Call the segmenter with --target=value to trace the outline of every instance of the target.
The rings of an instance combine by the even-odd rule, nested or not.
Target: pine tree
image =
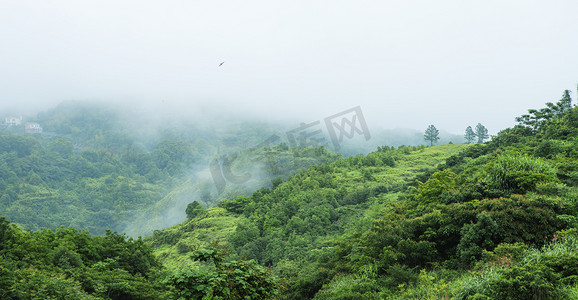
[[[530,128],[534,131],[538,131],[547,121],[553,118],[557,117],[561,114],[571,109],[572,109],[572,100],[570,95],[571,91],[569,90],[565,90],[562,97],[559,101],[555,103],[549,102],[545,103],[547,107],[539,109],[529,109],[528,112],[530,114],[525,114],[516,118],[516,121],[525,126]]]
[[[487,128],[480,123],[478,123],[475,130],[475,135],[478,139],[477,143],[483,143],[484,141],[485,140],[489,138],[488,132]]]
[[[572,107],[572,100],[570,96],[570,90],[565,90],[561,99],[557,104],[558,108],[558,111],[561,113],[571,109]]]
[[[427,141],[430,141],[430,146],[431,146],[436,142],[439,140],[439,132],[434,125],[429,125],[429,126],[426,130],[424,135],[424,139]]]
[[[471,144],[476,139],[476,135],[471,126],[468,126],[466,129],[464,137],[466,139],[467,143],[467,144]]]

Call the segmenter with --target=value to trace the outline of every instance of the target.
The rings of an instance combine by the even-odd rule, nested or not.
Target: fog
[[[197,119],[210,110],[213,115],[238,116],[248,119],[295,124],[317,120],[360,105],[371,128],[412,128],[422,131],[430,124],[451,133],[462,134],[467,126],[483,123],[491,134],[513,125],[515,117],[548,101],[557,101],[565,88],[575,90],[578,77],[576,1],[568,1],[214,1],[4,1],[0,1],[0,109],[17,113],[40,111],[66,100],[91,100],[112,102],[135,107],[135,114],[179,113]]]
[[[228,199],[272,184],[266,169],[246,153],[276,133],[282,143],[291,143],[288,133],[299,126],[316,123],[329,149],[345,156],[372,151],[381,145],[422,144],[424,130],[432,123],[440,130],[440,143],[462,143],[465,127],[483,123],[492,135],[515,124],[514,118],[549,101],[558,101],[566,88],[575,91],[578,81],[577,3],[572,1],[291,1],[61,1],[0,1],[0,116],[21,115],[27,120],[41,119],[37,113],[53,109],[60,103],[105,103],[121,126],[114,129],[130,137],[144,152],[151,151],[160,140],[169,137],[163,129],[183,128],[199,157],[182,180],[153,205],[134,214],[116,229],[135,236],[184,221],[186,204],[196,200],[207,208],[222,199]],[[336,150],[326,122],[329,117],[358,106],[369,130],[344,141]],[[230,183],[220,191],[210,165],[214,158],[240,154],[247,160],[235,174],[250,173],[251,179],[238,184]],[[46,132],[54,127],[45,116]]]
[[[227,182],[226,187],[223,191],[219,191],[208,167],[202,163],[191,169],[186,176],[188,179],[180,185],[170,191],[168,194],[146,209],[128,218],[117,230],[124,232],[133,237],[150,235],[157,229],[169,227],[182,222],[186,220],[186,206],[195,200],[204,207],[207,208],[214,206],[220,201],[233,198],[244,195],[249,195],[257,189],[265,187],[270,188],[272,179],[270,174],[266,170],[266,165],[262,162],[254,162],[254,161],[241,170],[251,175],[248,180],[236,183],[231,182]]]

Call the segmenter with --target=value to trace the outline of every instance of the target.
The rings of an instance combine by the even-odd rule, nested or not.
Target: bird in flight
[[[224,61],[220,63],[219,66],[219,67],[223,65],[224,63]]]

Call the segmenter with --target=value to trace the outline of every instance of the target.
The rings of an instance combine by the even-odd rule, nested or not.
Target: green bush
[[[457,248],[458,254],[462,263],[466,266],[468,266],[479,259],[483,250],[489,250],[493,249],[500,238],[500,228],[490,215],[484,213],[477,215],[477,223],[473,224],[465,224],[461,230],[461,238]]]
[[[49,273],[32,268],[28,268],[17,272],[21,278],[17,283],[12,286],[12,292],[15,299],[98,299],[84,292],[79,282],[60,274]]]
[[[193,252],[192,259],[198,261],[211,262],[215,265],[213,271],[204,273],[199,271],[195,271],[187,270],[179,274],[173,275],[167,281],[175,287],[176,297],[180,299],[266,299],[271,298],[277,295],[278,289],[276,280],[267,269],[259,265],[253,260],[225,261],[226,252],[220,245],[216,244],[208,249],[198,249]]]
[[[423,205],[431,203],[440,203],[440,196],[445,192],[455,187],[455,182],[456,174],[451,171],[447,169],[445,170],[436,172],[424,183],[420,184],[414,197],[417,202]]]
[[[486,176],[485,181],[490,188],[494,188],[498,190],[516,193],[524,193],[535,190],[537,184],[541,183],[556,182],[560,182],[556,176],[556,170],[547,162],[540,158],[535,158],[525,155],[500,155],[490,163],[486,169]]]
[[[563,151],[563,147],[556,141],[549,140],[545,140],[545,141],[540,142],[534,151],[534,155],[540,157],[546,158],[550,158],[554,157],[559,153]]]
[[[395,264],[387,268],[385,272],[384,280],[383,281],[384,285],[390,288],[395,288],[401,284],[405,284],[406,285],[416,283],[419,277],[419,273],[415,271],[418,268],[409,268],[408,266],[399,264]]]
[[[188,204],[185,212],[188,220],[190,220],[203,213],[206,210],[196,201],[194,201]]]
[[[578,273],[578,239],[572,236],[543,247],[539,250],[535,249],[526,250],[526,246],[522,244],[502,244],[495,249],[495,257],[510,257],[506,264],[494,264],[494,260],[490,261],[485,269],[480,273],[473,273],[465,278],[455,296],[456,299],[471,299],[475,295],[489,295],[495,299],[575,299],[570,296],[576,292],[571,287],[577,285]]]
[[[502,276],[491,281],[490,284],[496,298],[499,299],[525,300],[530,299],[558,299],[559,294],[554,283],[559,279],[559,275],[555,273],[552,269],[544,265],[537,263],[532,263],[521,266],[514,266],[510,268],[504,269]]]

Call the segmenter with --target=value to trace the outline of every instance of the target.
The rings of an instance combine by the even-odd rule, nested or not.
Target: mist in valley
[[[262,187],[270,187],[273,180],[290,174],[273,170],[265,159],[273,156],[287,164],[290,160],[280,145],[322,147],[343,157],[369,153],[381,146],[423,145],[425,128],[433,124],[441,131],[437,144],[464,143],[464,130],[481,122],[492,135],[515,124],[514,117],[548,100],[557,101],[562,90],[575,85],[577,59],[575,54],[577,25],[565,22],[578,7],[568,0],[549,6],[540,1],[467,3],[415,1],[400,3],[377,1],[354,3],[326,1],[292,3],[207,1],[164,3],[146,1],[50,2],[4,2],[0,11],[0,35],[5,45],[0,51],[0,118],[23,116],[23,122],[36,122],[44,128],[41,143],[48,145],[61,136],[71,142],[77,154],[89,148],[123,158],[148,154],[167,172],[170,168],[160,155],[159,144],[168,153],[174,140],[192,153],[186,159],[186,171],[163,189],[153,206],[140,208],[113,229],[147,235],[153,230],[175,224],[185,219],[184,208],[194,200],[209,208],[222,199],[249,194]],[[251,174],[250,179],[233,182],[210,167],[215,160],[221,173],[225,159],[240,156],[232,166],[238,174]],[[327,119],[357,107],[361,113],[353,124]],[[300,169],[319,162],[312,153],[293,167]],[[4,129],[10,133],[23,134],[23,126]],[[342,125],[344,131],[336,131],[332,124]],[[266,149],[253,154],[255,148]]]

